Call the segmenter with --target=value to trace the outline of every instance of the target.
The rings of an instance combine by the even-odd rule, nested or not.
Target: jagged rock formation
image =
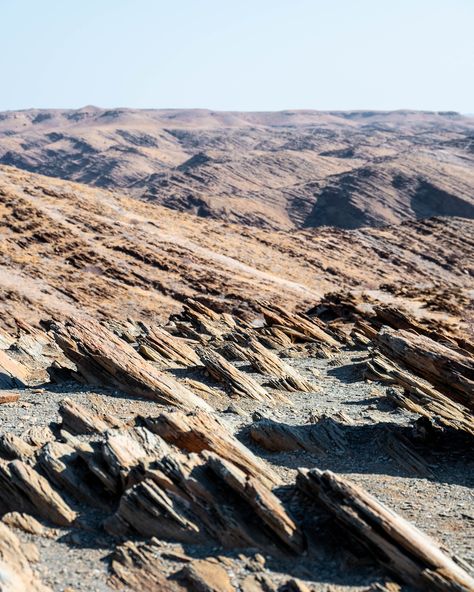
[[[45,538],[60,553],[61,531],[76,540],[89,531],[94,540],[106,537],[110,583],[136,590],[195,590],[259,592],[322,591],[342,567],[374,590],[404,590],[396,584],[382,584],[385,568],[400,582],[421,590],[474,591],[474,579],[447,542],[466,553],[471,517],[457,513],[448,523],[442,546],[422,531],[441,524],[450,502],[435,499],[442,493],[464,509],[469,489],[466,480],[458,489],[454,481],[469,478],[469,452],[474,432],[472,409],[472,351],[461,346],[468,343],[463,325],[436,321],[428,311],[418,316],[358,293],[331,293],[304,314],[260,301],[261,323],[254,324],[191,300],[162,327],[133,322],[104,324],[80,318],[44,323],[44,328],[3,335],[5,359],[19,363],[32,375],[47,362],[55,368],[53,384],[47,383],[40,389],[16,385],[14,392],[35,397],[36,406],[50,405],[43,424],[23,429],[13,423],[0,436],[0,514],[4,523],[29,537]],[[409,497],[405,512],[420,505],[416,521],[427,518],[420,530],[393,508]],[[0,556],[8,573],[17,574],[18,566],[0,547]],[[376,380],[381,411],[366,402]],[[338,395],[334,375],[345,385],[340,408],[333,407]],[[206,403],[186,387],[201,382]],[[18,411],[18,402],[5,403],[6,418]],[[305,467],[327,465],[351,476]],[[449,477],[439,475],[447,449]],[[68,389],[68,397],[49,402],[59,389]],[[34,578],[18,552],[24,578]],[[80,553],[94,566],[90,548],[84,547]],[[314,371],[316,359],[326,375]],[[354,590],[351,580],[340,589]]]
[[[108,583],[135,589],[270,592],[340,590],[403,590],[404,582],[424,590],[474,590],[467,564],[473,516],[469,502],[473,422],[472,255],[470,121],[452,114],[240,114],[104,112],[91,108],[73,112],[22,113],[0,118],[0,153],[8,139],[10,152],[5,161],[105,187],[125,187],[154,203],[0,166],[0,489],[0,518],[18,533],[18,542],[0,528],[1,575],[21,589],[42,590],[40,580],[61,592],[65,588],[108,590]],[[409,221],[396,226],[350,230],[294,228],[329,223],[353,227],[429,215],[434,212],[466,216]],[[29,540],[41,539],[37,573],[30,570]],[[156,205],[157,201],[219,219],[207,220]],[[54,127],[67,121],[70,131],[58,133]],[[80,574],[67,569],[69,561],[82,566]],[[154,120],[159,139],[145,129]],[[385,583],[387,567],[398,583]],[[34,127],[37,144],[25,141]],[[254,223],[253,229],[227,220]]]
[[[86,107],[78,110],[32,110],[0,113],[0,162],[30,171],[110,189],[126,190],[133,195],[200,216],[282,230],[303,227],[331,225],[347,228],[394,223],[437,215],[474,217],[472,151],[473,119],[455,113],[399,112],[340,112],[286,111],[275,113],[222,113],[203,110],[160,110],[104,109]]]
[[[474,430],[472,411],[472,399],[474,391],[472,351],[468,328],[467,333],[456,324],[438,323],[429,317],[416,318],[404,311],[398,311],[378,303],[370,309],[364,309],[354,296],[348,299],[346,295],[332,294],[322,305],[311,312],[325,316],[329,314],[345,319],[346,324],[353,329],[350,336],[346,334],[347,341],[371,347],[372,355],[367,364],[366,377],[402,387],[403,392],[392,391],[389,395],[393,402],[400,406],[437,422],[446,427],[472,434]]]
[[[89,384],[108,386],[114,386],[129,394],[150,398],[159,402],[189,409],[196,408],[208,409],[205,402],[170,377],[160,372],[141,358],[134,349],[112,333],[91,320],[76,319],[67,324],[52,324],[52,334],[65,355],[76,366],[78,375]]]
[[[382,561],[403,580],[423,590],[435,590],[441,592],[460,590],[469,590],[474,588],[474,580],[427,537],[412,525],[378,502],[375,498],[341,478],[329,472],[322,472],[317,470],[299,472],[297,484],[307,494],[315,496],[339,520],[365,544],[372,545],[376,553],[380,553]]]

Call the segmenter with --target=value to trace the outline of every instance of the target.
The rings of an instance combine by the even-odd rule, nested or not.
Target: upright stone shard
[[[302,491],[322,505],[353,535],[361,541],[381,562],[404,582],[427,592],[474,592],[474,579],[461,567],[456,563],[431,539],[412,524],[384,505],[366,491],[347,480],[329,471],[300,469],[297,478],[297,485]]]
[[[247,474],[257,477],[271,488],[280,482],[277,475],[270,469],[245,446],[237,440],[215,416],[201,411],[189,414],[177,411],[170,413],[163,413],[156,418],[146,418],[145,423],[148,428],[168,442],[188,452],[201,452],[206,450],[212,452],[233,463]]]
[[[59,409],[59,413],[62,419],[62,428],[74,434],[99,434],[105,432],[109,427],[105,421],[93,412],[68,397],[60,402]]]
[[[261,374],[270,376],[272,378],[271,385],[277,388],[282,388],[289,391],[298,391],[309,392],[313,391],[315,387],[309,381],[305,379],[291,366],[282,360],[274,353],[269,350],[255,339],[251,337],[247,339],[243,338],[238,340],[241,344],[239,351],[244,359],[247,359],[255,370]]]
[[[287,513],[279,499],[257,478],[248,475],[231,463],[223,459],[218,455],[205,451],[204,456],[212,470],[219,477],[251,506],[257,515],[274,534],[289,548],[298,554],[304,550],[304,540],[301,531]]]
[[[51,487],[49,480],[28,464],[20,460],[15,460],[8,463],[0,460],[0,489],[2,493],[0,500],[0,512],[23,512],[43,518],[59,526],[70,526],[76,521],[77,514],[56,490]]]
[[[87,383],[95,385],[115,387],[129,394],[155,400],[160,403],[188,409],[198,408],[212,410],[209,405],[173,378],[161,372],[145,360],[128,344],[98,323],[89,319],[76,318],[64,323],[53,323],[52,327],[54,338],[67,357],[76,365],[79,376]]]
[[[184,338],[177,337],[169,333],[164,329],[158,326],[154,326],[147,331],[145,336],[139,338],[140,352],[145,357],[156,355],[160,357],[163,361],[177,363],[186,366],[195,366],[200,364],[200,359],[194,350],[188,344]]]
[[[231,392],[239,396],[246,397],[260,401],[272,401],[271,395],[260,385],[252,378],[235,367],[222,356],[216,352],[209,348],[201,348],[196,349],[199,357],[211,376],[216,380],[224,384],[229,388]]]
[[[474,360],[470,356],[441,344],[423,335],[419,335],[403,330],[395,330],[384,326],[373,341],[381,352],[396,363],[401,363],[441,390],[449,397],[474,410]]]
[[[404,388],[403,393],[393,389],[387,393],[389,398],[398,406],[410,411],[437,421],[448,428],[474,435],[474,417],[470,409],[446,396],[425,380],[404,369],[380,355],[375,355],[367,364],[366,377],[390,384],[395,384]]]
[[[261,301],[258,304],[268,326],[277,328],[291,337],[303,341],[317,341],[333,347],[339,347],[340,343],[326,331],[322,322],[315,318],[311,319],[303,315],[296,313],[292,313],[276,305]]]
[[[22,388],[28,384],[30,380],[30,370],[25,365],[8,355],[6,351],[0,349],[0,389]]]

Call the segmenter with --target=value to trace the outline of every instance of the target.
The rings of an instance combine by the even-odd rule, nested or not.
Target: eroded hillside
[[[0,323],[7,326],[15,316],[35,324],[44,316],[63,318],[76,313],[89,314],[102,319],[135,319],[165,318],[187,298],[197,296],[217,309],[250,315],[256,301],[265,298],[292,308],[312,306],[326,292],[348,287],[383,295],[384,299],[411,298],[413,307],[427,306],[443,315],[463,303],[469,309],[473,273],[473,221],[457,218],[434,219],[392,227],[349,231],[331,228],[304,231],[280,232],[245,227],[213,220],[205,220],[102,190],[27,173],[5,166],[0,168],[0,233],[2,248],[0,255],[0,300],[3,314]]]
[[[131,195],[204,217],[281,230],[329,225],[347,228],[382,225],[435,216],[474,217],[473,119],[454,113],[400,112],[339,112],[289,111],[274,113],[230,113],[201,110],[160,110],[104,109],[86,107],[78,110],[29,110],[0,113],[0,162],[31,171],[105,188],[126,190]]]

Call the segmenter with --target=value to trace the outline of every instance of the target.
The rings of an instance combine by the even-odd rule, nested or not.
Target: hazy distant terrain
[[[110,189],[117,189],[171,208],[221,220],[277,229],[333,225],[345,228],[390,224],[437,215],[474,218],[474,119],[450,112],[439,113],[406,111],[388,112],[340,112],[288,111],[269,113],[214,112],[205,110],[164,110],[104,109],[86,107],[78,110],[33,110],[0,112],[0,162],[30,171]]]

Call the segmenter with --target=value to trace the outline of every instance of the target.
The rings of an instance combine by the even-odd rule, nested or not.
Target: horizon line
[[[0,108],[0,113],[17,112],[42,111],[82,111],[87,109],[106,110],[143,111],[199,111],[213,113],[302,113],[306,112],[317,113],[372,113],[376,114],[391,113],[410,113],[433,114],[448,114],[464,116],[470,116],[474,115],[474,110],[471,112],[464,112],[453,109],[428,109],[404,107],[389,109],[365,108],[329,109],[307,108],[259,109],[216,109],[208,107],[141,107],[115,106],[100,106],[92,104],[87,104],[80,107],[36,107],[14,108]]]

